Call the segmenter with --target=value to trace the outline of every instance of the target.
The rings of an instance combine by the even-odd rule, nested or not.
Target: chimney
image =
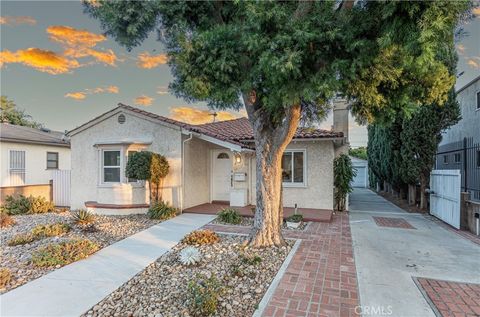
[[[342,153],[348,153],[349,145],[349,107],[346,99],[339,96],[333,100],[333,132],[343,132],[344,137],[344,141],[338,150]]]

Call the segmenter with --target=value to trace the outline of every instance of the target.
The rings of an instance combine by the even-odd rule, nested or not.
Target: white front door
[[[212,154],[212,158],[213,162],[212,167],[212,200],[229,201],[231,197],[229,197],[231,186],[232,153],[228,150],[214,150]]]

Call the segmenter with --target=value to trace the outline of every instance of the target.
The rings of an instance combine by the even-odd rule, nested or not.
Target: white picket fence
[[[53,201],[55,206],[70,207],[70,193],[71,177],[70,170],[52,170],[53,190]]]
[[[431,172],[430,183],[430,213],[440,219],[458,229],[460,229],[460,203],[461,181],[461,175],[460,170],[434,170]]]

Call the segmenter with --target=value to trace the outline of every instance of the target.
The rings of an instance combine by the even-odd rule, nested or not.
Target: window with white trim
[[[301,186],[305,185],[305,180],[306,176],[305,174],[306,170],[305,157],[305,150],[288,150],[284,152],[282,159],[282,177],[283,185],[287,186]]]
[[[443,155],[443,162],[444,164],[448,164],[449,160],[448,159],[448,155]]]
[[[454,156],[454,162],[458,164],[459,163],[461,162],[461,154],[459,153],[455,153]]]
[[[9,181],[11,186],[25,185],[26,173],[26,152],[23,150],[9,150]]]
[[[59,153],[57,152],[47,152],[47,169],[58,169],[59,165]]]
[[[103,183],[117,183],[121,182],[121,149],[116,150],[102,150],[102,179]]]

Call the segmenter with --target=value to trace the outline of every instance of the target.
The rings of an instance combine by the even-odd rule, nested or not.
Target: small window
[[[128,161],[133,154],[137,152],[138,151],[130,150],[127,152],[127,163]],[[128,178],[128,182],[131,183],[136,183],[137,181],[137,179],[133,178]]]
[[[59,153],[57,152],[47,152],[47,169],[58,169],[59,163]]]
[[[229,159],[229,155],[227,153],[223,152],[221,153],[219,153],[217,157],[217,159]]]
[[[454,153],[454,159],[455,163],[460,163],[461,161],[461,155],[460,153],[456,153],[455,155]]]
[[[444,164],[448,164],[448,155],[443,155],[443,162]]]
[[[477,91],[476,98],[476,109],[479,110],[480,108],[480,90],[478,93]]]
[[[121,166],[121,150],[103,150],[103,183],[116,183],[120,182]]]
[[[126,119],[126,118],[124,114],[120,114],[118,117],[118,122],[121,124],[125,123]]]
[[[9,181],[11,186],[25,185],[26,170],[25,172],[26,161],[25,156],[25,151],[21,150],[10,150],[9,157]]]
[[[477,150],[476,153],[476,167],[479,168],[480,168],[480,150]]]
[[[287,151],[283,154],[282,161],[282,180],[285,185],[293,185],[291,184],[300,185],[304,185],[304,174],[305,170],[304,157],[304,151]]]

